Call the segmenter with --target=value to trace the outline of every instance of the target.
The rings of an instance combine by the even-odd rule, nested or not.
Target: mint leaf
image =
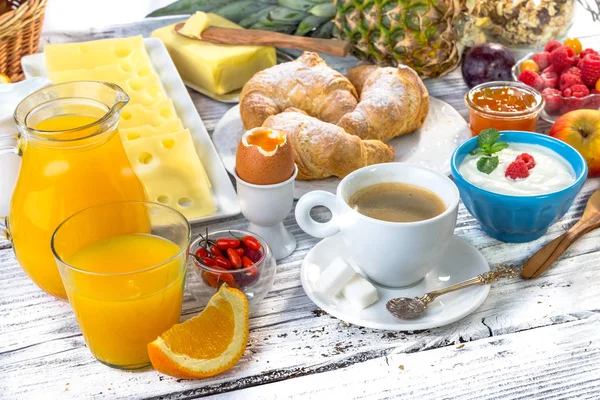
[[[491,146],[490,151],[492,153],[496,153],[510,146],[509,145],[509,144],[505,142],[496,142]]]
[[[490,149],[493,144],[497,142],[500,137],[500,134],[498,130],[493,128],[490,128],[483,130],[479,133],[478,138],[478,143],[479,147],[486,149]]]
[[[488,174],[489,174],[494,170],[496,169],[499,164],[499,160],[497,155],[492,157],[482,157],[478,160],[477,165],[477,169],[481,172]]]
[[[476,148],[476,149],[470,152],[470,155],[484,154],[487,155],[487,151],[481,148]]]

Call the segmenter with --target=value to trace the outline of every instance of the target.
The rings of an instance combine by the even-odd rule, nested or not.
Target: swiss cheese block
[[[46,67],[48,71],[58,71],[84,69],[91,69],[99,66],[108,65],[116,65],[121,61],[130,57],[143,57],[148,58],[144,45],[142,35],[133,37],[113,39],[108,39],[78,43],[48,44],[44,48]]]
[[[156,30],[152,33],[153,37],[161,38],[167,48],[183,80],[191,84],[202,88],[212,93],[223,94],[239,89],[257,72],[270,67],[276,64],[276,56],[274,47],[251,46],[220,45],[187,38],[175,32],[173,24]],[[222,27],[243,29],[237,25],[219,16],[208,13],[209,25]]]
[[[159,127],[167,121],[178,118],[172,100],[166,98],[160,100],[152,106],[144,106],[140,104],[128,104],[122,111],[119,125],[119,129],[125,129],[145,125],[149,125],[153,127]],[[184,128],[179,128],[177,130],[181,130]]]
[[[176,118],[168,120],[157,126],[153,126],[148,124],[129,128],[121,128],[119,125],[119,131],[122,142],[159,135],[176,132],[180,131],[184,129],[182,122]]]
[[[85,68],[65,70],[48,70],[48,75],[53,83],[59,83],[83,80],[93,80],[117,83],[117,81],[121,82],[130,79],[154,75],[149,59],[146,52],[138,52],[113,64],[102,65],[92,68]]]
[[[136,174],[142,182],[150,200],[168,205],[178,210],[188,218],[196,218],[212,214],[217,210],[210,192],[210,184],[206,178],[206,174],[195,152],[193,142],[189,131],[186,129],[178,132],[124,141],[123,146]]]

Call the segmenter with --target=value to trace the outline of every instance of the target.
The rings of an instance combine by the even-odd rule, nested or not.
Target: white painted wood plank
[[[353,398],[368,399],[399,398],[404,400],[415,399],[575,399],[598,399],[600,395],[600,313],[583,320],[481,340],[471,343],[447,346],[433,350],[407,354],[404,350],[399,349],[381,357],[334,371],[326,372],[233,392],[229,394],[207,397],[214,400],[271,399],[349,399]]]

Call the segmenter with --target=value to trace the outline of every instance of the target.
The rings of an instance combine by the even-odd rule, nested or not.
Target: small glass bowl
[[[561,95],[543,95],[545,102],[544,110],[539,114],[543,120],[550,123],[554,123],[562,115],[578,109],[585,109],[600,110],[600,94],[591,94],[581,98],[570,96],[572,97],[565,97]],[[512,76],[515,81],[518,81],[518,77],[520,74],[520,67],[522,63],[532,58],[535,53],[529,53],[515,64],[512,68]]]
[[[224,230],[209,233],[210,241],[215,241],[220,238],[230,238],[234,237],[241,238],[247,235],[253,236],[260,242],[262,257],[251,267],[229,270],[225,272],[211,268],[198,261],[195,257],[190,257],[190,264],[188,270],[194,271],[195,279],[188,279],[188,288],[192,295],[204,306],[215,293],[224,281],[220,278],[221,274],[230,274],[234,281],[228,285],[237,288],[245,294],[251,308],[256,307],[270,290],[273,284],[276,272],[276,263],[271,250],[266,241],[259,236],[251,232],[238,230]],[[199,237],[190,244],[190,253],[195,254],[204,238]],[[211,286],[211,282],[216,283],[216,287]]]
[[[534,89],[520,82],[498,81],[493,81],[480,84],[469,90],[465,96],[465,103],[470,112],[470,126],[473,136],[477,136],[482,130],[489,128],[494,128],[500,131],[507,130],[527,131],[536,132],[536,128],[539,114],[543,109],[544,105],[544,100],[540,93]],[[473,99],[474,93],[489,88],[506,88],[504,87],[512,88],[519,91],[528,93],[534,96],[537,102],[533,107],[527,110],[518,112],[514,112],[492,111],[484,109],[474,103]]]

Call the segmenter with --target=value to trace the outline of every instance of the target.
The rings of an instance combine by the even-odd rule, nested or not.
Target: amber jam
[[[283,145],[286,139],[284,133],[266,128],[255,128],[246,138],[247,144],[256,146],[262,148],[265,152],[270,152],[276,149],[278,145]]]
[[[539,113],[543,109],[544,103],[543,96],[532,88],[519,82],[488,82],[472,88],[465,96],[465,102],[470,111],[470,127],[474,137],[481,131],[488,128],[494,128],[500,131],[507,130],[514,130],[535,132]]]

